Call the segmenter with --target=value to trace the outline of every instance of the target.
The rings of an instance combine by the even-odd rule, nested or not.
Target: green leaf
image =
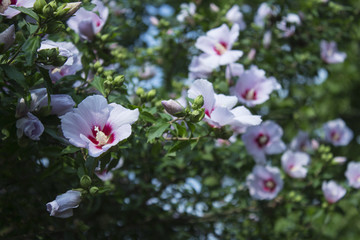
[[[148,142],[150,142],[156,138],[161,137],[164,132],[170,127],[170,124],[167,122],[160,122],[149,128],[148,135]]]
[[[100,76],[95,76],[93,81],[90,84],[96,89],[104,96],[106,96],[105,92],[104,83],[104,79],[99,77]]]
[[[0,66],[4,71],[6,75],[7,75],[9,79],[13,80],[25,89],[28,89],[28,86],[25,79],[24,75],[13,66],[9,65],[0,65]]]
[[[39,21],[39,17],[35,12],[28,8],[23,7],[19,7],[11,6],[11,8],[13,8],[33,18],[38,22]]]
[[[61,154],[64,155],[62,154],[67,154],[74,153],[80,150],[80,148],[70,145],[68,146],[62,150]]]
[[[142,112],[141,110],[140,119],[141,119],[147,122],[154,123],[156,122],[156,118],[151,113],[144,110]]]
[[[40,46],[41,40],[40,36],[34,36],[36,37],[32,37],[26,40],[22,48],[22,49],[25,54],[26,64],[29,66],[33,65],[37,54],[37,50]]]

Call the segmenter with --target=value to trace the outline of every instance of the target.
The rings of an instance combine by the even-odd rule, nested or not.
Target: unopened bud
[[[101,67],[102,66],[100,62],[98,61],[94,64],[94,68],[97,69]]]
[[[72,16],[72,15],[78,11],[81,5],[81,2],[74,2],[70,3],[64,4],[58,8],[56,12],[56,16],[60,17],[63,20],[65,20]]]
[[[42,11],[45,5],[47,4],[45,0],[36,0],[33,6],[34,11],[37,13],[42,13]]]
[[[92,181],[91,178],[87,175],[83,175],[85,176],[82,176],[80,180],[80,184],[82,187],[87,188],[91,186]]]
[[[202,95],[200,95],[196,97],[192,106],[194,110],[197,110],[203,107],[204,103],[204,99]]]
[[[172,115],[176,116],[181,113],[185,114],[184,109],[181,105],[181,104],[174,100],[170,99],[171,100],[161,101],[161,103],[167,112]]]
[[[99,190],[99,188],[95,186],[94,186],[90,188],[90,194],[93,195],[97,194]]]
[[[152,100],[156,95],[156,91],[157,90],[154,89],[150,90],[147,94],[147,98],[148,100]]]
[[[141,96],[144,94],[144,89],[140,87],[138,89],[137,87],[136,94],[136,95]]]
[[[193,122],[198,122],[202,120],[204,118],[205,114],[204,108],[202,108],[198,110],[193,110],[195,111],[191,112],[190,116],[190,120]]]
[[[53,8],[48,4],[44,6],[42,10],[43,15],[47,17],[49,17],[53,15]]]
[[[120,75],[116,77],[115,76],[114,83],[117,85],[122,85],[122,84],[124,81],[124,75]]]

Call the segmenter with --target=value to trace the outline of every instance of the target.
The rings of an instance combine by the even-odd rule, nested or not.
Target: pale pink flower
[[[189,66],[189,79],[193,80],[196,79],[205,78],[209,77],[212,72],[213,68],[208,65],[199,57],[198,56],[194,56]]]
[[[188,3],[182,3],[180,6],[181,10],[177,17],[176,17],[179,22],[183,22],[187,19],[191,18],[194,14],[195,16],[196,9],[196,5],[192,2]]]
[[[44,130],[44,127],[40,120],[37,117],[30,113],[27,113],[26,116],[25,116],[21,118],[16,121],[17,133],[18,138],[21,138],[24,134],[28,137],[33,140],[40,140],[40,136],[41,136]]]
[[[118,104],[114,103],[108,104],[106,99],[100,95],[93,95],[95,96],[90,96],[83,100],[73,112],[69,112],[61,117],[61,125],[64,136],[68,139],[71,144],[81,148],[88,148],[90,156],[97,157],[109,149],[117,144],[122,140],[128,138],[131,134],[131,124],[135,122],[138,119],[139,113],[138,109],[132,110],[127,109]]]
[[[16,110],[16,117],[20,117],[24,115],[28,112],[36,112],[40,111],[44,107],[48,107],[48,97],[46,88],[40,88],[38,89],[30,90],[31,98],[30,108],[28,109],[23,98],[20,99]],[[50,100],[51,114],[55,114],[59,116],[64,114],[72,110],[75,103],[71,97],[71,96],[64,94],[50,94]]]
[[[154,16],[150,16],[149,19],[150,23],[155,26],[158,26],[159,25],[159,21],[158,18],[157,18]]]
[[[323,125],[323,129],[325,133],[325,141],[331,143],[335,146],[345,146],[349,144],[353,137],[353,133],[351,129],[346,126],[345,122],[341,119],[336,119],[326,123]]]
[[[197,39],[195,46],[196,47],[206,53],[199,56],[204,62],[207,65],[214,68],[218,67],[220,65],[224,65],[232,63],[238,60],[243,54],[243,52],[239,50],[231,50],[232,47],[239,35],[239,26],[236,24],[232,26],[231,31],[225,23],[219,27],[211,30],[207,32],[206,36],[202,36]]]
[[[266,20],[271,16],[277,15],[279,11],[278,7],[273,9],[265,2],[260,5],[254,18],[254,24],[262,28],[266,25],[265,24]]]
[[[262,123],[261,125],[248,127],[246,131],[242,136],[242,139],[249,154],[253,156],[255,160],[258,164],[266,164],[266,154],[278,154],[284,151],[286,147],[284,143],[281,139],[283,132],[282,128],[274,122],[269,120]]]
[[[108,170],[109,164],[114,160],[112,160],[106,165],[104,170],[101,171],[100,164],[99,162],[99,166],[95,169],[95,175],[96,173],[97,177],[103,181],[110,181],[113,177],[113,171],[118,169],[122,167],[124,163],[124,162],[123,158],[120,158],[118,163],[115,167],[110,170]]]
[[[287,16],[283,17],[281,22],[277,23],[277,28],[281,30],[283,32],[282,36],[285,38],[291,37],[295,32],[296,30],[296,26],[299,26],[301,23],[300,17],[296,14],[292,13],[289,13]]]
[[[295,178],[305,178],[307,174],[307,165],[308,167],[310,161],[310,157],[307,153],[299,152],[295,152],[288,150],[282,155],[281,160],[282,167],[284,170],[290,177]]]
[[[331,180],[327,182],[325,180],[322,184],[322,190],[324,194],[326,200],[331,204],[336,202],[342,198],[343,198],[346,193],[346,189],[332,180]]]
[[[347,160],[347,158],[343,156],[336,156],[335,158],[334,156],[333,163],[338,164],[344,164]]]
[[[328,42],[324,40],[323,39],[320,43],[320,45],[321,57],[323,61],[329,64],[341,63],[346,59],[347,55],[346,53],[338,51],[338,50],[336,42],[332,41]]]
[[[240,11],[240,9],[238,5],[234,5],[231,9],[229,9],[225,16],[227,20],[234,24],[238,24],[240,30],[244,30],[246,28],[246,24],[243,18],[243,14]]]
[[[271,30],[267,30],[264,34],[263,37],[263,41],[262,41],[264,48],[268,48],[270,46],[272,39],[272,34]]]
[[[299,131],[296,137],[292,140],[290,144],[290,148],[295,151],[305,151],[303,152],[311,151],[312,149],[312,144],[309,138],[309,137],[308,133],[303,131]]]
[[[10,19],[11,18],[12,18],[18,14],[21,12],[15,9],[11,8],[11,6],[20,7],[28,8],[32,8],[36,0],[11,0],[11,5],[0,15],[3,15]]]
[[[258,69],[258,67],[253,65],[250,69],[241,74],[236,84],[236,86],[231,89],[232,94],[238,98],[239,102],[244,104],[250,107],[263,103],[268,100],[270,95],[272,91],[276,90],[281,89],[281,87],[274,77],[266,78],[264,70]]]
[[[245,107],[240,107],[232,108],[236,105],[237,101],[236,97],[230,96],[226,96],[222,94],[215,94],[213,87],[211,83],[204,79],[199,79],[194,82],[190,88],[188,92],[188,97],[195,99],[197,96],[202,95],[204,99],[205,116],[204,120],[213,127],[221,127],[225,125],[230,125],[236,127],[245,127],[259,124],[261,121],[261,117],[256,115],[252,115]]]
[[[142,80],[147,80],[153,78],[156,74],[156,70],[155,66],[149,63],[145,63],[140,69],[138,73],[139,78]]]
[[[348,181],[349,186],[353,187],[354,188],[359,189],[360,187],[360,162],[350,162],[347,166],[347,171],[346,169],[345,175]]]
[[[244,72],[244,66],[242,64],[236,63],[232,63],[228,65],[227,64],[225,75],[226,79],[231,83],[232,83],[232,78],[238,77],[242,75]]]
[[[49,70],[49,75],[53,82],[55,82],[66,76],[76,74],[76,72],[82,69],[81,56],[80,52],[78,50],[74,44],[70,42],[54,42],[50,40],[46,40],[41,43],[41,44],[40,48],[38,50],[57,48],[59,49],[59,55],[67,57],[67,59],[63,66],[59,67],[56,67],[48,65],[43,65],[41,66]]]
[[[67,22],[68,26],[72,29],[78,34],[79,34],[81,38],[91,41],[95,35],[101,31],[108,17],[109,13],[109,9],[99,0],[92,0],[92,3],[96,5],[90,12],[81,7]],[[97,11],[99,14],[98,16]]]
[[[210,10],[213,12],[219,12],[220,8],[215,4],[214,3],[210,3]]]
[[[65,193],[57,196],[55,200],[46,204],[47,210],[50,214],[50,216],[52,216],[62,218],[67,218],[73,216],[73,208],[77,208],[79,205],[81,201],[81,193],[78,191],[70,190]]]
[[[249,189],[250,194],[252,198],[259,200],[271,200],[276,197],[283,187],[283,181],[281,177],[280,171],[277,167],[264,166],[256,165],[253,169],[252,173],[247,176],[246,183]]]

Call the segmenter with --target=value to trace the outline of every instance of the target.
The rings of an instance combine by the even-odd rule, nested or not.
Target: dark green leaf
[[[92,86],[99,91],[102,95],[106,96],[105,92],[104,83],[104,79],[99,77],[100,76],[95,76],[93,81],[91,83]]]
[[[148,135],[148,142],[149,142],[156,138],[161,137],[164,132],[170,127],[170,124],[167,122],[160,122],[149,128]]]
[[[39,36],[35,36],[28,39],[27,39],[22,48],[22,49],[25,54],[26,64],[29,66],[33,65],[37,54],[37,49],[40,47],[41,39]]]
[[[33,18],[37,21],[39,21],[39,17],[35,12],[28,8],[23,7],[19,7],[11,6],[11,8],[13,8]]]

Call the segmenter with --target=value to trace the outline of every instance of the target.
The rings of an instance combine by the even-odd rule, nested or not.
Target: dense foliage
[[[244,0],[210,1],[198,0],[186,5],[181,1],[100,0],[82,1],[81,5],[65,0],[54,1],[36,0],[31,6],[23,5],[23,1],[2,1],[0,5],[0,75],[0,239],[358,239],[360,232],[360,191],[359,145],[360,87],[360,5],[358,0],[333,1],[319,0],[296,1],[286,0],[252,1]],[[263,69],[264,79],[273,83],[265,88],[270,98],[255,104],[250,101],[260,97],[260,92],[254,93],[256,86],[244,94],[238,93],[241,81],[254,81]],[[233,43],[224,34],[218,37],[224,39],[212,46],[214,53],[205,52],[201,41],[210,43],[208,31],[221,28],[229,35]],[[302,154],[303,166],[297,166],[301,176],[294,174],[294,165],[285,165],[290,150]],[[261,154],[259,148],[268,145],[273,133],[277,127],[278,147]],[[252,134],[261,125],[263,133],[256,138],[259,149],[253,150],[249,146]],[[225,70],[234,62],[243,65],[239,75]],[[304,144],[296,147],[295,139],[299,131],[303,131]],[[256,184],[255,169],[269,177]],[[7,15],[2,6],[19,10],[18,15]],[[259,20],[259,6],[268,6],[268,12]],[[231,52],[240,56],[231,60],[218,59]],[[198,67],[194,63],[194,58],[211,58]],[[244,106],[251,112],[240,116],[234,113]],[[252,193],[262,183],[267,194]],[[224,108],[225,102],[237,98],[236,104]],[[238,5],[240,12],[228,14],[233,5]],[[324,45],[333,41],[339,50],[330,45],[323,51]],[[285,21],[287,14],[297,14],[292,20]],[[331,132],[332,124],[342,133]],[[343,123],[329,122],[341,118]],[[224,119],[229,115],[240,118]]]

